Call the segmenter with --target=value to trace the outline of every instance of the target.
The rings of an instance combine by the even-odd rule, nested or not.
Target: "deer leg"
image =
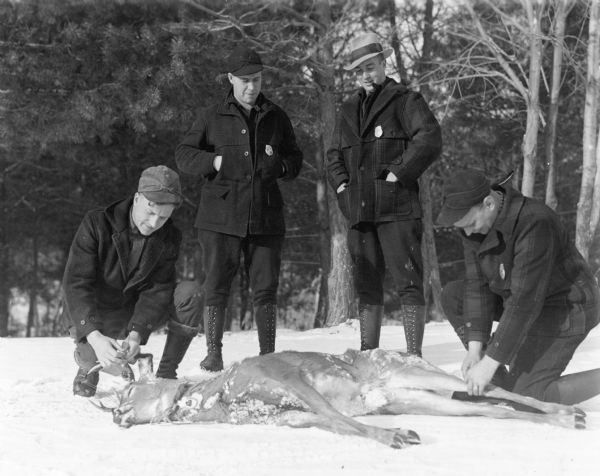
[[[399,388],[391,390],[383,391],[385,398],[388,403],[373,411],[373,413],[392,414],[419,414],[453,416],[484,416],[502,419],[520,419],[540,423],[546,423],[569,428],[582,428],[586,425],[580,420],[576,418],[574,413],[569,414],[564,412],[536,413],[528,411],[517,410],[510,406],[510,402],[516,401],[498,396],[490,401],[486,401],[486,397],[478,397],[476,401],[452,399],[450,394],[441,395],[432,391],[415,389]],[[506,401],[506,405],[500,400]]]
[[[400,448],[420,442],[418,436],[414,431],[397,429],[391,430],[363,424],[337,411],[315,388],[305,381],[299,371],[292,372],[284,371],[279,371],[277,366],[262,367],[263,372],[286,388],[289,393],[304,403],[315,417],[305,417],[298,423],[300,417],[283,419],[281,423],[299,426],[310,426],[311,424],[336,433],[362,436],[376,440],[394,448]]]
[[[393,373],[386,384],[386,388],[407,388],[429,390],[434,392],[450,394],[454,392],[466,392],[466,383],[459,378],[434,368],[410,367]],[[555,414],[560,416],[559,418],[570,422],[566,426],[578,428],[585,425],[585,413],[576,407],[550,402],[545,402],[529,397],[517,394],[489,384],[485,391],[484,396],[506,400],[530,407],[549,415]]]
[[[278,416],[277,424],[288,426],[295,428],[305,428],[314,427],[340,434],[346,434],[367,437],[375,440],[397,449],[406,447],[410,444],[420,444],[420,439],[416,432],[411,430],[395,429],[385,429],[363,424],[351,419],[353,423],[348,426],[343,424],[335,417],[322,415],[315,413],[296,410],[291,410],[283,413]],[[342,414],[338,414],[346,419]]]

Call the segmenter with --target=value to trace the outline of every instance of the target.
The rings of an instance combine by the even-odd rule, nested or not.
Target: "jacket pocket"
[[[405,188],[398,182],[391,182],[383,180],[375,180],[375,208],[376,214],[378,217],[391,215],[400,216],[410,215],[412,211],[412,204],[409,190]]]
[[[201,194],[200,207],[199,211],[202,221],[214,224],[224,224],[227,219],[227,213],[231,208],[232,196],[232,191],[231,186],[227,184],[212,183],[208,182],[203,188]]]
[[[340,210],[346,219],[350,219],[350,212],[349,214],[350,207],[349,188],[347,185],[341,192],[337,193],[338,207],[339,205]]]

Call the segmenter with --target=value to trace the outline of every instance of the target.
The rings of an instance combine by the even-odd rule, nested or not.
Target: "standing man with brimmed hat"
[[[183,358],[191,341],[198,331],[201,317],[201,297],[199,285],[185,280],[176,286],[176,264],[182,235],[169,218],[183,200],[178,173],[163,165],[146,168],[140,176],[135,196],[117,202],[104,209],[93,210],[87,213],[79,227],[72,243],[63,278],[65,309],[73,324],[70,331],[76,343],[75,359],[79,366],[73,385],[74,394],[87,397],[94,395],[99,378],[98,371],[91,371],[98,364],[107,369],[118,367],[129,369],[129,377],[133,376],[126,363],[134,360],[152,332],[167,323],[168,335],[156,377],[176,379],[176,369]]]
[[[468,350],[461,369],[471,395],[481,395],[490,382],[517,393],[545,401],[574,404],[600,394],[600,369],[561,376],[578,346],[600,319],[600,298],[597,284],[588,265],[575,246],[557,214],[540,201],[526,197],[506,184],[492,184],[482,173],[472,170],[464,170],[456,173],[444,183],[444,202],[437,220],[440,225],[458,227],[463,241],[466,274],[465,279],[448,283],[442,293],[444,311],[460,339]],[[491,335],[493,321],[500,321]],[[510,373],[501,372],[509,364]]]
[[[386,265],[394,278],[402,304],[401,308],[408,353],[421,356],[425,317],[421,247],[422,228],[418,186],[418,178],[441,153],[442,142],[440,126],[421,95],[408,89],[385,75],[386,59],[392,52],[391,48],[384,49],[375,33],[366,33],[352,42],[349,62],[345,69],[356,74],[361,87],[357,94],[342,105],[331,146],[327,153],[330,181],[337,193],[340,209],[349,222],[348,245],[354,268],[354,282],[359,298],[360,316],[361,350],[378,348],[383,311],[383,285]]]
[[[290,120],[284,111],[261,93],[263,65],[260,56],[248,46],[239,46],[230,53],[227,62],[227,75],[231,88],[222,102],[200,110],[196,120],[176,150],[176,162],[182,172],[202,177],[204,181],[195,225],[199,230],[199,240],[203,249],[206,301],[204,324],[208,354],[200,365],[204,370],[217,371],[223,369],[222,344],[226,308],[232,283],[240,264],[240,255],[244,253],[244,263],[248,270],[261,355],[275,350],[277,310],[276,303],[282,248],[285,230],[282,195],[277,180],[292,180],[300,172],[303,156],[298,147]]]

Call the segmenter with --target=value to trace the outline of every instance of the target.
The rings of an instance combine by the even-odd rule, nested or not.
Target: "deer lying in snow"
[[[415,431],[400,429],[386,429],[359,423],[352,416],[380,414],[475,415],[500,418],[515,418],[573,428],[585,428],[585,414],[575,407],[543,402],[490,386],[483,397],[468,397],[465,382],[417,357],[377,349],[363,352],[352,350],[337,356],[322,353],[287,351],[248,358],[211,378],[198,381],[154,379],[149,373],[120,391],[118,407],[112,409],[115,423],[125,427],[135,424],[163,422],[216,422],[242,424],[266,423],[296,427],[317,427],[337,433],[368,437],[397,449],[420,442]]]

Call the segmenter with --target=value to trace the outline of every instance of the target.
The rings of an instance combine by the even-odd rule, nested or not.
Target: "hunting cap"
[[[474,206],[482,202],[485,197],[490,194],[491,189],[491,185],[489,181],[482,173],[472,170],[467,169],[458,172],[453,175],[444,182],[443,191],[443,202],[441,211],[436,220],[439,225],[444,226],[451,226],[465,216],[466,213]]]
[[[393,51],[392,47],[384,49],[377,36],[373,33],[367,33],[358,37],[351,42],[350,47],[349,64],[343,67],[345,70],[349,71],[353,70],[363,62],[380,54],[385,58],[389,57]]]
[[[165,165],[160,165],[147,168],[142,173],[139,180],[138,188],[138,192],[143,194],[147,200],[160,204],[173,204],[178,205],[182,202],[183,198],[181,191],[180,179],[177,173]]]
[[[227,72],[237,76],[241,76],[253,74],[263,70],[263,65],[260,57],[256,51],[247,46],[238,46],[232,50],[227,60]]]

